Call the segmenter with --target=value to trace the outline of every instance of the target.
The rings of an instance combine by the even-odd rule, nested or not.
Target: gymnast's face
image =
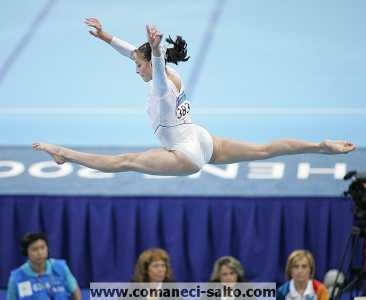
[[[134,52],[134,59],[136,66],[136,73],[140,75],[142,79],[146,82],[149,82],[152,78],[152,67],[151,63],[146,60],[143,56],[142,54]]]

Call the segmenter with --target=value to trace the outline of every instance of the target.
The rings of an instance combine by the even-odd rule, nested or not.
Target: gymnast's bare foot
[[[324,153],[331,154],[338,154],[347,153],[352,151],[356,149],[356,145],[353,144],[353,143],[345,141],[340,141],[324,140],[320,145]]]
[[[32,146],[32,148],[38,151],[42,151],[46,152],[50,155],[51,155],[53,159],[57,164],[61,164],[65,163],[66,160],[65,159],[61,154],[61,147],[55,145],[43,143],[33,143]]]

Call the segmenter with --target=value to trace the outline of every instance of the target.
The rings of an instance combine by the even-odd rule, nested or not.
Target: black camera
[[[360,235],[366,237],[366,172],[349,171],[344,177],[344,181],[345,180],[353,179],[347,191],[343,192],[345,196],[350,196],[355,203],[355,207],[353,211],[354,219],[354,226],[360,230]]]

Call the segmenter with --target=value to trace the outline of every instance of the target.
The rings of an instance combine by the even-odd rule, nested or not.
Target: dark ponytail
[[[166,62],[170,62],[176,64],[176,65],[181,61],[186,61],[191,57],[187,57],[187,44],[185,40],[180,36],[177,36],[175,41],[169,36],[170,37],[166,39],[166,42],[173,45],[173,47],[171,48],[167,48],[166,53]]]
[[[166,62],[173,63],[177,65],[179,61],[186,61],[191,57],[187,57],[187,44],[185,40],[183,40],[181,36],[177,36],[175,41],[169,36],[170,37],[166,39],[166,42],[173,45],[173,47],[169,48],[167,48],[165,58]],[[150,62],[151,60],[152,50],[150,45],[147,41],[137,49],[138,52],[142,54],[145,59]]]

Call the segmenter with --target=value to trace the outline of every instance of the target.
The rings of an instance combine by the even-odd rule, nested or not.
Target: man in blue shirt
[[[48,243],[47,236],[42,233],[28,233],[23,238],[21,242],[22,254],[28,257],[28,261],[18,268],[12,271],[9,281],[6,300],[69,300],[71,296],[73,300],[81,300],[80,290],[76,280],[63,260],[48,258]]]

